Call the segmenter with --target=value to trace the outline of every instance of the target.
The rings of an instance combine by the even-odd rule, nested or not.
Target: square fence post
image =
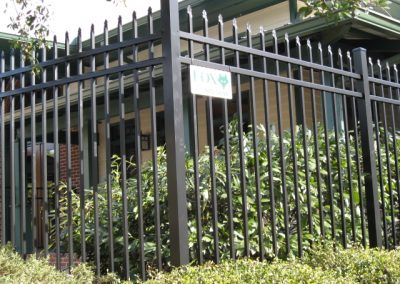
[[[164,60],[163,65],[163,89],[165,112],[165,128],[167,160],[168,205],[170,229],[170,238],[171,262],[173,266],[177,266],[189,264],[188,228],[187,205],[185,177],[185,145],[183,117],[182,90],[181,65],[180,60],[179,11],[178,0],[161,0],[162,47]]]
[[[382,247],[382,238],[381,219],[378,192],[374,142],[373,135],[373,125],[369,83],[368,76],[368,70],[366,50],[362,48],[357,48],[353,50],[355,72],[361,75],[361,80],[358,80],[356,84],[356,90],[363,94],[363,98],[357,99],[357,106],[359,114],[361,133],[361,138],[363,157],[363,166],[365,177],[364,181],[365,187],[366,204],[370,247]]]

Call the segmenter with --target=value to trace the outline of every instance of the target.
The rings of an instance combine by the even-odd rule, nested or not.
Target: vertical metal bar
[[[197,107],[197,96],[194,94],[192,94],[191,99],[192,125],[193,153],[193,157],[194,183],[195,199],[196,207],[195,211],[196,219],[196,227],[197,249],[197,260],[199,264],[203,264],[203,253],[202,236],[203,232],[201,216],[201,196],[199,188],[199,165],[198,160],[199,154],[198,143],[198,130]],[[193,23],[191,6],[188,6],[187,10],[189,33],[193,34]],[[193,41],[189,40],[188,50],[190,58],[194,58]],[[231,248],[232,251],[232,245]]]
[[[33,239],[32,240],[33,250],[36,255],[38,254],[38,239],[37,224],[38,220],[37,211],[37,197],[36,164],[36,105],[36,95],[35,91],[30,92],[31,116],[31,169],[32,175],[31,173],[32,179],[32,223],[31,221]],[[31,71],[31,85],[34,86],[35,84],[35,78],[36,80],[35,74]],[[35,51],[33,51],[32,57],[35,58]]]
[[[108,235],[109,256],[110,266],[110,271],[113,272],[115,271],[114,257],[114,244],[113,221],[113,210],[112,187],[111,160],[111,150],[110,115],[110,106],[109,75],[104,76],[104,106],[105,128],[106,140],[105,142],[106,154],[105,158],[106,162],[106,177],[107,197]],[[109,45],[108,21],[107,23],[107,19],[104,23],[104,45],[107,46]],[[104,52],[104,68],[105,70],[109,69],[109,52]]]
[[[333,205],[334,199],[334,195],[332,183],[332,172],[330,148],[329,133],[328,127],[327,106],[326,99],[327,93],[324,91],[322,94],[323,118],[324,130],[325,150],[326,154],[327,172],[327,177],[329,196],[330,213],[331,229],[331,238],[335,240],[336,231],[335,224],[334,203]],[[323,60],[323,54],[322,47],[321,43],[318,43],[319,57],[321,65],[324,65]],[[325,85],[325,72],[321,70],[321,81],[322,85]]]
[[[283,199],[284,219],[284,226],[285,244],[286,254],[290,254],[290,242],[289,217],[288,196],[286,184],[286,162],[283,154],[284,150],[283,138],[282,113],[281,83],[275,82],[278,120],[279,146],[280,157],[281,177],[281,183]],[[277,35],[275,30],[272,31],[274,53],[279,54],[278,46],[278,42]],[[276,75],[280,76],[279,60],[275,60]]]
[[[92,145],[91,162],[91,174],[93,191],[94,207],[94,214],[95,236],[94,242],[96,273],[96,275],[100,276],[100,234],[99,223],[98,188],[98,147],[97,138],[98,140],[97,131],[97,115],[96,92],[96,79],[92,77],[91,82],[91,141]],[[92,23],[91,28],[91,33],[90,37],[91,49],[94,50],[95,48],[95,39],[94,26]],[[96,72],[96,60],[93,54],[90,59],[91,72]]]
[[[72,168],[71,161],[71,123],[70,114],[71,110],[70,101],[70,85],[68,82],[65,87],[65,111],[66,115],[65,119],[66,129],[66,145],[67,167],[67,200],[68,206],[67,211],[68,211],[67,215],[68,239],[68,262],[69,270],[70,272],[73,262],[73,228],[72,193],[72,187],[71,172]],[[70,55],[69,35],[66,32],[65,39],[65,49],[66,57]],[[65,67],[65,77],[68,78],[70,77],[70,62],[66,60]]]
[[[320,235],[325,238],[325,228],[324,207],[324,203],[322,191],[321,186],[321,177],[319,145],[319,136],[317,116],[317,112],[316,105],[317,107],[316,98],[316,93],[315,89],[311,89],[312,118],[313,130],[314,153],[315,157],[316,167],[316,177],[318,197],[319,222],[320,228]],[[310,40],[307,40],[307,45],[309,57],[309,61],[313,64],[313,53],[311,44]],[[315,81],[314,69],[310,67],[310,75],[311,83],[314,83]]]
[[[10,98],[10,138],[10,164],[9,162],[10,168],[10,188],[11,210],[11,217],[10,215],[11,225],[10,227],[11,231],[11,242],[15,247],[16,243],[16,210],[15,205],[16,207],[15,193],[16,189],[15,178],[16,171],[15,173],[15,97],[13,94]],[[10,69],[11,71],[15,69],[15,56],[13,48],[10,52]],[[15,79],[12,75],[10,79],[11,83],[11,90],[15,90]]]
[[[308,152],[307,131],[307,120],[305,106],[304,89],[302,86],[300,89],[300,105],[301,111],[300,109],[302,120],[302,127],[301,125],[302,133],[302,139],[304,158],[304,167],[306,182],[307,209],[308,215],[307,213],[308,224],[310,235],[313,235],[313,227],[312,208],[311,191],[310,186],[310,182],[309,161]],[[296,43],[298,51],[298,58],[302,61],[302,48],[300,39],[297,35],[296,39]],[[302,82],[304,79],[303,68],[300,64],[299,69],[299,77]]]
[[[274,185],[273,176],[272,159],[271,144],[271,137],[270,118],[269,114],[270,110],[269,97],[269,88],[267,80],[263,80],[263,90],[264,110],[266,133],[267,156],[268,162],[268,174],[269,194],[271,221],[272,247],[274,255],[278,255],[277,238],[277,224],[275,206],[276,208],[275,197]],[[265,41],[265,35],[263,27],[260,27],[260,34],[261,50],[264,51],[266,50]],[[267,58],[263,56],[262,72],[268,74],[267,65]]]
[[[153,173],[154,195],[155,217],[156,252],[157,268],[160,272],[162,268],[161,241],[161,234],[160,207],[159,188],[158,173],[158,162],[157,155],[158,151],[157,146],[157,136],[156,113],[156,99],[155,94],[154,71],[154,66],[149,66],[149,87],[150,93],[151,115],[151,135],[152,151]],[[149,34],[154,34],[153,21],[153,17],[152,10],[153,9],[149,8],[148,13],[148,22]],[[143,235],[143,211],[141,202],[142,202],[141,194],[140,192],[139,205],[139,230],[141,227]],[[149,50],[149,59],[154,59],[154,42],[150,41],[148,46]],[[144,257],[142,260],[143,270],[145,272],[144,261]]]
[[[54,149],[54,198],[55,206],[54,204],[55,216],[55,223],[54,225],[55,229],[55,233],[56,265],[57,269],[61,269],[60,254],[60,206],[59,201],[60,197],[59,193],[60,181],[60,172],[59,170],[60,166],[59,143],[59,125],[58,114],[59,116],[58,107],[58,95],[59,97],[58,89],[58,85],[53,88],[53,127]],[[53,59],[58,59],[58,54],[57,39],[54,35],[53,44]],[[54,63],[53,68],[53,80],[56,81],[58,80],[58,65]]]
[[[262,210],[261,199],[262,199],[261,194],[260,170],[259,167],[259,154],[258,139],[256,131],[257,129],[256,106],[256,98],[255,81],[254,77],[250,77],[250,95],[251,113],[252,135],[254,162],[254,170],[256,190],[256,201],[257,213],[258,233],[259,257],[262,262],[265,257],[263,230],[264,227],[263,222]],[[248,47],[252,48],[252,42],[251,29],[250,25],[247,25],[247,43]],[[249,54],[249,66],[250,70],[254,70],[253,55]]]
[[[382,247],[382,240],[380,222],[380,217],[377,185],[376,172],[376,168],[373,137],[372,120],[372,116],[368,75],[366,52],[366,49],[358,48],[353,50],[355,69],[356,72],[362,75],[362,80],[357,82],[356,89],[364,94],[364,99],[357,99],[358,108],[360,116],[363,159],[363,163],[365,186],[369,237],[370,247]]]
[[[360,215],[361,219],[362,241],[363,246],[366,247],[366,236],[365,219],[364,201],[362,189],[362,179],[361,181],[362,174],[360,164],[358,161],[360,161],[359,154],[359,133],[357,113],[356,104],[356,100],[353,96],[351,99],[351,111],[353,115],[354,134],[355,152],[355,157],[357,173],[357,180],[359,196]],[[353,67],[352,58],[350,53],[348,50],[347,55],[348,63],[350,72],[354,72]],[[355,92],[355,86],[353,77],[351,80],[351,90]]]
[[[161,14],[163,55],[164,59],[163,68],[163,73],[165,116],[165,127],[167,151],[168,202],[170,229],[171,264],[175,266],[187,264],[189,260],[188,231],[187,224],[188,220],[187,213],[187,205],[185,179],[184,136],[182,94],[182,89],[181,68],[179,60],[180,52],[179,25],[179,14],[178,1],[161,0]]]
[[[27,236],[26,213],[26,162],[25,164],[26,158],[25,131],[25,94],[21,93],[20,96],[20,162],[20,177],[21,175],[20,184],[20,194],[21,218],[21,222],[20,224],[21,228],[22,250],[22,254],[25,259],[27,251]],[[20,74],[20,88],[25,88],[25,75],[22,71]],[[20,62],[20,68],[25,68],[25,59],[24,55],[21,55]]]
[[[388,141],[388,135],[387,116],[386,112],[387,108],[385,103],[381,103],[381,112],[383,115],[384,137],[385,150],[386,162],[387,176],[389,193],[389,197],[391,206],[390,211],[390,216],[392,221],[391,224],[391,228],[394,235],[395,236],[396,227],[395,224],[395,218],[393,208],[394,204],[393,203],[393,199],[392,178],[390,161],[390,157]],[[378,60],[379,73],[379,77],[381,80],[383,79],[382,68],[380,63]],[[380,92],[382,97],[385,97],[385,94],[384,87],[381,83],[381,92]],[[390,248],[390,242],[388,239],[387,248]],[[382,206],[385,206],[385,203],[383,199],[382,202]],[[383,218],[386,219],[386,215],[384,215]]]
[[[244,254],[247,258],[250,254],[249,241],[248,218],[247,197],[246,178],[245,161],[244,148],[243,135],[244,137],[243,128],[243,118],[242,101],[241,82],[241,78],[240,74],[236,74],[236,88],[237,104],[238,124],[239,146],[240,168],[240,181],[242,200],[243,235],[244,241]],[[238,35],[238,31],[237,22],[234,18],[232,23],[233,27],[233,32],[234,44],[239,44]],[[235,51],[235,66],[239,68],[240,66],[240,56],[238,51]]]
[[[394,105],[390,103],[391,117],[391,122],[392,130],[391,134],[393,139],[392,144],[394,155],[395,169],[395,173],[396,187],[398,193],[400,189],[399,170],[398,160],[397,143],[396,124],[395,120],[395,116]],[[396,227],[395,223],[394,208],[395,204],[393,193],[391,193],[391,209],[392,219],[393,241],[393,246],[395,247],[397,243]],[[392,81],[390,71],[390,67],[388,62],[387,61],[386,68],[386,78],[388,81]],[[389,87],[389,98],[393,100],[393,92],[391,87]],[[390,167],[388,167],[389,172],[390,171]]]
[[[141,166],[142,162],[141,149],[141,124],[139,102],[140,97],[139,84],[139,77],[138,70],[136,69],[132,72],[134,72],[134,85],[133,92],[134,96],[133,105],[133,109],[135,116],[135,152],[137,171],[136,170],[137,188],[138,196],[142,197],[142,185]],[[133,12],[132,28],[133,32],[133,38],[138,38],[138,25],[137,21],[136,12]],[[136,62],[138,61],[138,46],[134,44],[133,49],[133,61]],[[139,231],[140,242],[143,243],[143,236],[141,236]],[[142,227],[139,225],[139,230],[143,231]]]
[[[398,164],[397,164],[396,169],[396,176],[397,194],[398,212],[398,219],[400,215],[400,185],[399,168]],[[396,64],[393,65],[394,73],[394,79],[395,83],[399,84],[399,78],[397,66]],[[396,99],[399,100],[400,100],[400,88],[396,88]],[[397,146],[396,146],[395,151],[395,156],[396,164],[398,159]],[[396,136],[394,136],[394,141],[396,144],[394,144],[397,145],[397,140]],[[393,125],[396,134],[396,128],[394,123]],[[398,106],[396,110],[396,114],[398,114]]]
[[[83,82],[78,80],[78,124],[79,164],[80,177],[79,181],[79,187],[80,209],[79,207],[80,215],[80,232],[81,236],[80,240],[81,250],[81,257],[83,262],[86,262],[86,233],[85,210],[85,185],[84,150],[84,120],[83,97]],[[82,39],[81,30],[79,27],[77,40],[78,48],[78,53],[82,53]],[[81,75],[83,71],[83,64],[82,59],[83,58],[79,57],[77,67],[77,74]]]
[[[214,255],[214,259],[215,263],[219,263],[219,240],[218,219],[217,196],[216,187],[215,158],[214,151],[215,145],[214,141],[213,108],[213,101],[211,97],[208,97],[206,103],[207,134],[208,138],[209,147],[210,169],[211,191],[212,203],[212,229],[213,233]],[[208,38],[208,21],[207,14],[204,9],[202,14],[203,20],[203,36]],[[205,54],[205,60],[210,62],[210,52],[208,44],[204,44]]]
[[[379,106],[377,101],[373,101],[372,104],[372,113],[373,111],[372,118],[375,123],[375,136],[377,148],[377,158],[378,164],[379,178],[380,196],[382,204],[384,204],[385,200],[384,179],[383,174],[383,170],[381,152],[381,145],[379,121],[379,116],[378,109],[379,111]],[[385,248],[388,248],[387,224],[386,217],[386,206],[381,207],[383,217],[383,233],[385,245]],[[371,57],[369,60],[371,76],[374,77],[374,68]],[[376,97],[376,86],[374,82],[372,85],[372,95]]]
[[[344,203],[343,190],[342,171],[341,164],[340,150],[339,131],[338,119],[337,96],[339,96],[335,93],[332,94],[333,100],[333,113],[334,131],[336,151],[336,158],[338,174],[338,181],[339,197],[341,217],[342,241],[344,248],[348,247],[347,246],[346,226],[345,213]],[[331,46],[328,46],[328,51],[330,66],[332,68],[334,68],[333,57]],[[336,85],[334,73],[331,73],[331,83],[334,88],[336,88]]]
[[[5,178],[6,180],[5,171],[5,124],[4,120],[5,116],[5,99],[0,97],[0,159],[0,163],[1,172],[0,170],[1,183],[0,187],[1,193],[1,217],[2,215],[1,222],[1,243],[4,245],[6,242],[6,206],[5,193],[6,195],[5,186]],[[0,51],[0,73],[5,72],[5,64],[4,51]],[[5,79],[1,78],[0,81],[0,91],[1,93],[5,92]]]
[[[289,85],[288,88],[289,117],[290,131],[290,136],[293,164],[293,188],[295,200],[296,224],[297,232],[298,254],[299,258],[303,256],[303,249],[302,238],[303,234],[302,230],[301,217],[300,205],[299,194],[298,169],[297,157],[296,148],[296,141],[295,124],[293,111],[294,107],[293,100],[293,85]],[[290,46],[289,37],[287,33],[285,35],[285,42],[286,56],[290,59]],[[292,76],[292,68],[291,63],[287,63],[288,72],[288,76],[291,80]]]
[[[230,138],[229,127],[229,121],[228,102],[225,98],[223,101],[223,123],[224,135],[225,161],[225,166],[226,184],[225,189],[227,194],[228,218],[229,241],[230,247],[230,256],[232,259],[236,259],[235,244],[233,214],[232,186],[231,175],[231,165],[230,146],[229,142]],[[224,40],[224,34],[223,19],[220,13],[218,17],[218,23],[219,39],[222,43]],[[220,50],[221,64],[225,65],[225,49],[221,48]],[[193,33],[193,28],[190,32]]]
[[[42,179],[43,201],[43,219],[44,217],[43,224],[44,224],[43,229],[43,234],[44,254],[45,258],[48,254],[48,239],[49,241],[48,232],[49,226],[48,219],[49,221],[48,210],[48,177],[47,154],[47,92],[46,88],[41,90],[42,100],[42,150],[43,148],[42,155]],[[42,73],[42,83],[47,83],[47,72],[46,68],[43,68]],[[46,62],[46,48],[48,47],[42,46],[42,62]]]
[[[350,199],[350,212],[351,220],[352,238],[352,242],[356,242],[356,232],[355,215],[355,211],[353,191],[353,176],[351,166],[350,148],[349,141],[349,134],[347,106],[347,98],[342,94],[343,114],[344,129],[345,143],[346,158],[347,168],[347,176],[348,184]],[[340,69],[344,71],[343,64],[343,56],[341,51],[339,48],[338,53]],[[346,90],[345,82],[345,78],[342,74],[341,79],[341,87]]]
[[[137,182],[138,206],[140,206],[139,212],[142,212],[141,204],[142,192],[142,186],[141,165],[142,161],[141,150],[141,124],[139,102],[140,98],[139,81],[139,74],[137,68],[133,71],[134,73],[134,90],[133,88],[134,98],[133,107],[135,115],[135,152],[137,168],[136,174]],[[133,34],[133,38],[138,38],[138,24],[136,14],[134,11],[133,16],[132,26]],[[141,219],[138,226],[139,232],[139,239],[141,245],[144,241],[143,230],[143,222]],[[138,61],[138,46],[134,44],[133,49],[133,61],[136,62]],[[160,239],[157,239],[157,246],[159,245]],[[141,256],[143,256],[141,246]],[[144,271],[142,267],[141,269],[142,273]]]
[[[129,280],[130,279],[129,252],[128,248],[129,244],[129,237],[128,217],[127,182],[126,153],[125,111],[125,101],[124,76],[122,72],[118,72],[118,80],[119,94],[118,98],[119,102],[120,138],[121,173],[122,202],[123,218],[123,238],[125,273],[125,278]],[[118,42],[123,42],[122,18],[120,16],[118,19]],[[123,65],[123,51],[120,47],[118,50],[118,65],[121,66]],[[140,252],[140,257],[144,256]],[[140,251],[142,248],[140,245]]]

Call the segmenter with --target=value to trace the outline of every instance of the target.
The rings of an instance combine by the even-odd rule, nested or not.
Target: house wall
[[[106,141],[105,124],[105,120],[101,120],[98,125],[99,141],[98,149],[99,167],[99,181],[103,183],[106,179]],[[147,135],[151,133],[151,113],[149,108],[140,110],[141,132],[142,134]],[[141,156],[142,162],[145,162],[151,160],[152,152],[151,150],[141,151]],[[119,122],[119,116],[115,116],[110,119],[110,125],[115,124]],[[133,119],[137,116],[132,112],[126,113],[126,120]],[[156,106],[156,112],[164,111],[164,106]],[[164,125],[160,125],[156,127],[164,127]]]
[[[296,101],[295,97],[299,95],[295,93],[294,87],[292,90],[292,98],[293,104],[291,110],[289,107],[289,90],[287,84],[280,84],[281,94],[281,121],[283,130],[287,130],[290,129],[290,112],[293,112],[293,121],[296,126],[297,121],[296,112]],[[198,125],[199,139],[199,150],[202,151],[207,144],[208,146],[207,135],[206,104],[206,98],[198,96],[197,107]],[[256,112],[256,124],[259,125],[261,124],[265,126],[265,112],[264,105],[263,82],[262,80],[255,80],[255,94],[256,102],[255,106]],[[276,93],[276,84],[273,82],[268,82],[269,114],[270,126],[272,126],[278,132],[278,113]],[[305,113],[307,129],[312,127],[312,107],[311,90],[304,88]],[[316,99],[317,121],[322,123],[323,115],[321,105],[322,104],[320,92],[316,92]],[[249,91],[249,84],[247,83],[241,85],[242,94]],[[233,94],[234,98],[237,94]]]

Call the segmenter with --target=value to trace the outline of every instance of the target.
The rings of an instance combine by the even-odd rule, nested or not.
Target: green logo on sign
[[[225,89],[226,85],[228,84],[228,80],[227,75],[224,75],[220,74],[218,80],[220,84],[221,84],[224,89]]]

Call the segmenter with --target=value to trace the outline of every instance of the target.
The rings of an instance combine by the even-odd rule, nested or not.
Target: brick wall
[[[71,170],[72,188],[79,188],[80,184],[80,168],[79,145],[71,145]],[[60,161],[60,180],[64,181],[65,183],[67,180],[67,147],[64,143],[59,145]]]
[[[60,270],[63,271],[68,271],[69,269],[69,254],[61,254],[60,257]],[[56,253],[50,253],[49,256],[49,263],[52,265],[56,266]],[[74,254],[73,257],[73,264],[71,265],[75,266],[79,264],[80,263],[80,259],[78,258],[76,254]]]

